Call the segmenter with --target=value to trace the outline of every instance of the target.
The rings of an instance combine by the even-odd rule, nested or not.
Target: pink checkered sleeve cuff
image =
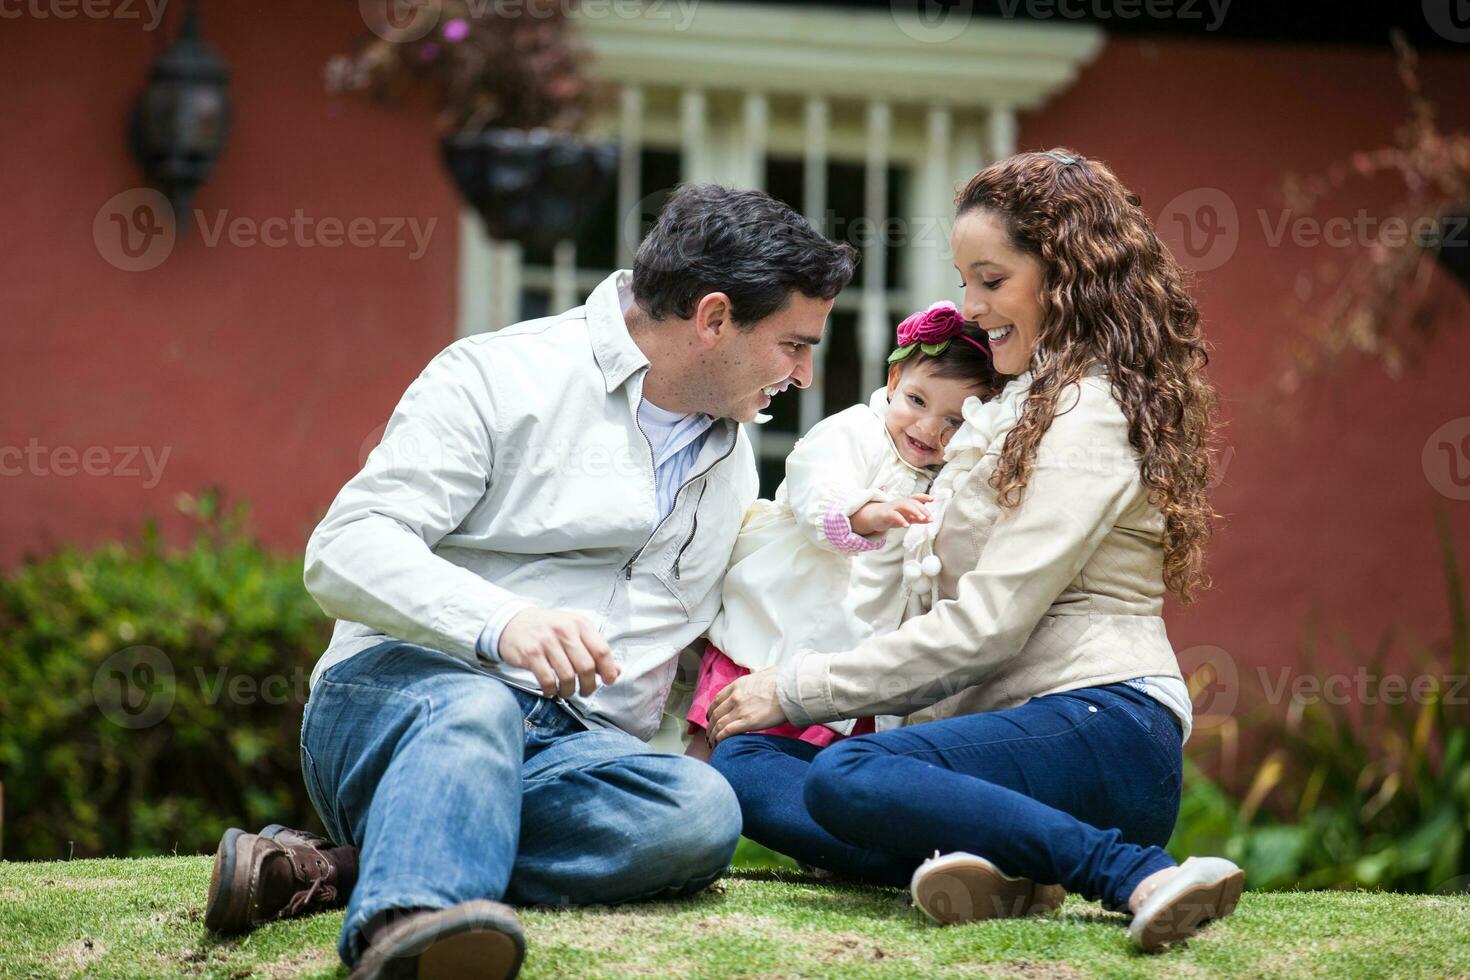
[[[852,528],[849,517],[842,509],[840,504],[833,504],[826,512],[823,522],[823,530],[827,540],[835,547],[847,553],[861,553],[877,550],[883,547],[884,542],[880,540],[871,540],[855,533]]]

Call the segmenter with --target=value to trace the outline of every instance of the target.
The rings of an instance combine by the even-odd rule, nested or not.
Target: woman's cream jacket
[[[1015,706],[1042,695],[1147,676],[1181,676],[1162,618],[1163,515],[1149,500],[1126,420],[1100,367],[1060,394],[1054,420],[1038,446],[1036,462],[1019,507],[1000,508],[989,482],[1006,436],[1019,417],[1031,381],[1028,374],[1013,380],[999,398],[986,404],[973,397],[965,403],[965,422],[946,449],[949,461],[935,483],[934,494],[945,501],[930,554],[911,555],[934,575],[910,580],[916,593],[909,602],[909,619],[897,630],[838,653],[804,652],[781,668],[777,694],[789,721],[799,725],[880,714],[909,715],[908,723]],[[912,536],[907,546],[920,553],[931,545]]]

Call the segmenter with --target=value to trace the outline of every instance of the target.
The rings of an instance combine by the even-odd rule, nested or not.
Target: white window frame
[[[901,255],[906,287],[894,288],[884,281],[885,249],[881,240],[864,247],[865,285],[840,294],[834,308],[857,313],[864,377],[879,377],[895,317],[941,298],[960,299],[949,268],[948,221],[958,181],[1017,149],[1017,112],[1040,105],[1073,82],[1080,68],[1099,54],[1106,35],[1097,27],[1072,23],[1036,24],[977,17],[948,25],[928,23],[895,11],[708,2],[694,6],[686,24],[677,4],[649,2],[633,17],[627,4],[600,5],[601,16],[578,16],[579,35],[591,55],[588,74],[618,91],[611,111],[593,121],[591,136],[619,140],[618,214],[636,219],[644,148],[672,149],[681,153],[681,179],[760,187],[767,154],[802,158],[806,164],[804,214],[819,221],[827,210],[826,163],[836,161],[861,164],[865,171],[865,211],[908,223]],[[461,337],[518,321],[522,289],[547,290],[554,310],[575,307],[611,270],[578,268],[572,242],[559,244],[551,267],[526,266],[519,245],[486,239],[481,220],[466,208],[461,215],[457,331]],[[826,374],[819,346],[814,384],[800,395],[799,427],[804,432],[821,417]],[[913,174],[906,215],[888,215],[887,174],[896,165]],[[759,458],[785,458],[797,434],[751,428]],[[624,267],[631,263],[632,237],[620,228],[616,259]]]

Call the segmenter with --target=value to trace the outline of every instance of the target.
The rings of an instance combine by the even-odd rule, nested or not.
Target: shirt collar
[[[584,306],[595,358],[605,378],[606,390],[609,394],[625,383],[637,372],[650,366],[650,361],[629,335],[624,314],[634,303],[631,285],[631,269],[613,272],[595,288]],[[771,416],[758,413],[753,421],[756,425],[771,421]],[[732,420],[724,420],[731,429],[739,425]]]
[[[594,355],[605,379],[606,390],[610,393],[622,385],[639,370],[648,367],[650,362],[630,336],[624,314],[633,304],[630,270],[618,270],[602,281],[590,295],[585,305]]]
[[[661,407],[650,401],[645,397],[641,402],[639,407],[640,415],[646,414],[650,424],[659,425],[666,427],[671,427],[690,417],[692,413],[681,413],[668,410]]]

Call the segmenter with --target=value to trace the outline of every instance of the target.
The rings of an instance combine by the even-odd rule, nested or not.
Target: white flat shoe
[[[954,852],[942,856],[936,851],[935,856],[921,864],[913,874],[910,887],[914,902],[930,919],[942,924],[956,924],[982,919],[1020,917],[1055,910],[1064,902],[1067,893],[1058,885],[1041,885],[1029,879],[1005,875],[989,860],[964,852]]]
[[[1145,952],[1154,952],[1169,944],[1192,936],[1205,922],[1231,915],[1242,894],[1245,872],[1228,860],[1216,857],[1190,857],[1179,867],[1179,871],[1162,883],[1144,902],[1130,924],[1129,935],[1136,946]]]

